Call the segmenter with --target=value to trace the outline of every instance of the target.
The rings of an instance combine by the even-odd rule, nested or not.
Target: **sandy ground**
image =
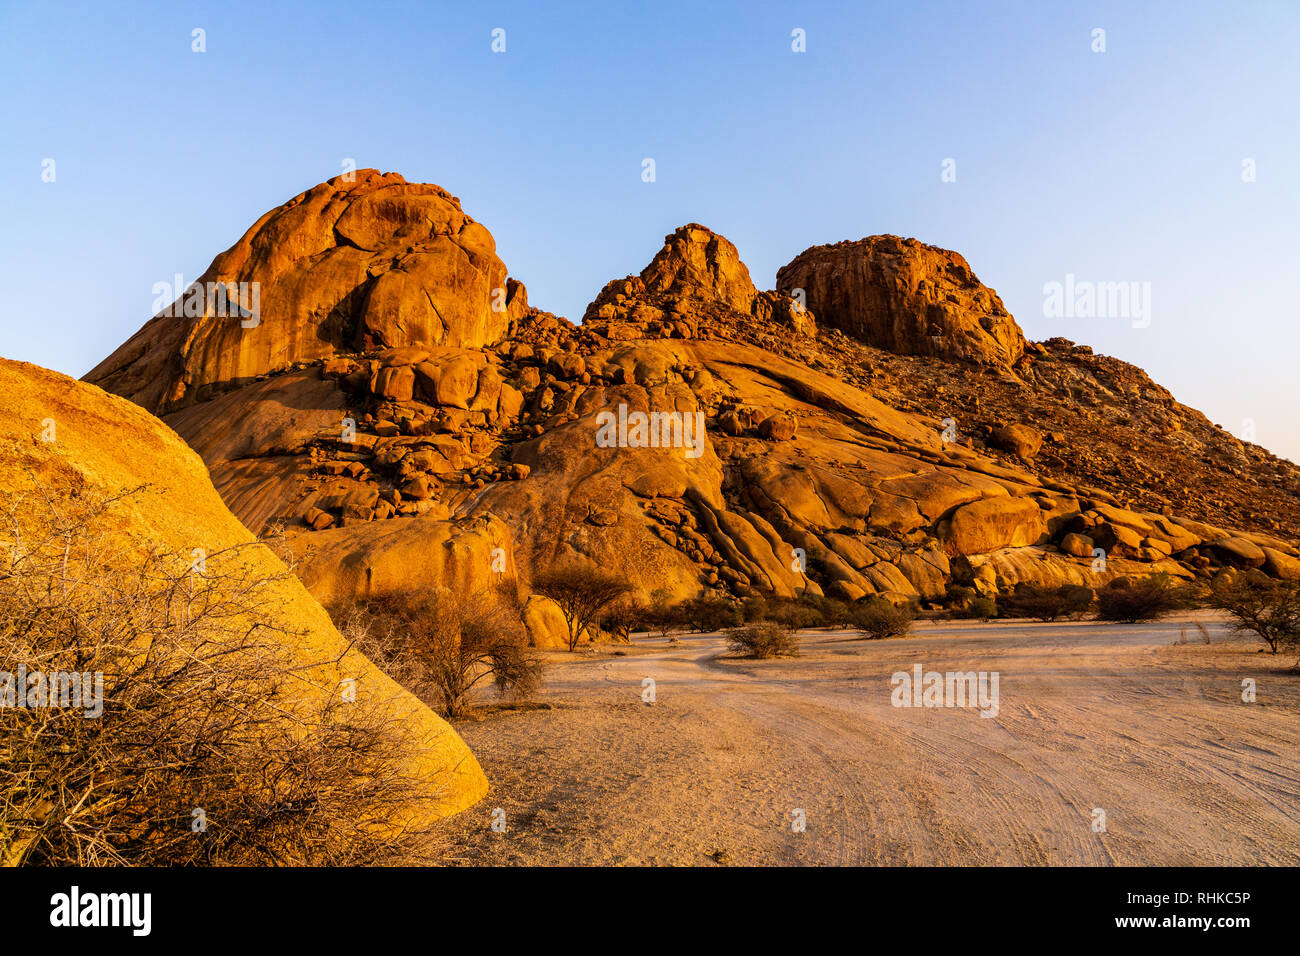
[[[457,725],[493,783],[487,800],[442,827],[447,864],[880,865],[1300,864],[1300,679],[1290,658],[1257,653],[1258,646],[1202,615],[1213,639],[1209,646],[1187,617],[1151,625],[944,622],[919,625],[913,637],[880,642],[855,639],[854,632],[806,631],[800,658],[765,661],[730,659],[720,637],[679,635],[680,645],[643,635],[621,653],[553,654],[539,709],[495,712]],[[998,671],[1000,712],[990,719],[971,708],[892,707],[890,676],[918,664],[935,671]],[[1257,702],[1242,702],[1242,679],[1257,682]],[[655,703],[641,701],[646,677],[655,680]],[[505,832],[490,829],[495,809],[504,810]],[[1105,832],[1094,832],[1094,808],[1105,810]],[[795,810],[803,810],[807,830],[794,832]]]

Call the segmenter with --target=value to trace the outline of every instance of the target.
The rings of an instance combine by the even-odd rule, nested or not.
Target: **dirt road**
[[[458,726],[493,782],[487,800],[443,827],[448,864],[1072,864],[1300,864],[1300,675],[1285,669],[1295,661],[1265,654],[1208,618],[1211,644],[1185,618],[1153,625],[970,623],[925,624],[904,640],[858,641],[853,632],[807,632],[800,658],[769,661],[732,660],[719,636],[680,636],[680,644],[642,637],[623,652],[552,656],[543,709],[498,712]],[[998,673],[997,716],[970,707],[895,707],[890,675],[921,664],[924,671]],[[1256,681],[1256,702],[1242,702],[1242,681]],[[496,808],[504,811],[505,832],[490,829]],[[654,680],[654,702],[643,702],[645,678]]]

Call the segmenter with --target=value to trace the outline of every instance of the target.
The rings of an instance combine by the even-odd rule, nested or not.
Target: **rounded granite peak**
[[[193,403],[232,385],[342,352],[397,346],[455,346],[478,349],[503,339],[525,300],[522,284],[508,279],[490,231],[463,211],[459,199],[440,186],[407,182],[400,174],[363,168],[313,186],[262,216],[232,247],[216,257],[204,274],[85,377],[158,413]]]

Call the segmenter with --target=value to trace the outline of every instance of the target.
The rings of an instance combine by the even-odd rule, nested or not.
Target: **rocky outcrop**
[[[733,244],[705,227],[693,223],[682,227],[665,239],[665,245],[640,275],[648,295],[669,298],[688,304],[691,299],[721,302],[737,312],[750,313],[757,293],[747,269]]]
[[[805,303],[825,326],[834,327],[867,344],[896,353],[946,358],[1009,367],[1024,353],[1025,337],[995,292],[981,283],[960,254],[895,236],[876,236],[856,241],[810,247],[777,272],[777,289],[791,296],[801,289]]]
[[[584,326],[616,340],[634,339],[643,335],[693,338],[712,322],[724,321],[747,323],[750,316],[767,326],[789,329],[799,335],[816,334],[814,315],[798,301],[775,292],[758,292],[733,243],[694,222],[666,237],[663,248],[640,274],[609,282],[585,312]]]
[[[204,550],[211,573],[219,573],[235,560],[269,583],[275,620],[293,640],[293,655],[303,664],[301,686],[304,694],[334,694],[344,679],[356,680],[357,695],[387,707],[410,735],[416,757],[407,771],[428,782],[428,797],[409,810],[417,826],[466,808],[484,796],[488,785],[477,763],[456,732],[346,644],[322,608],[267,547],[259,543],[222,503],[199,456],[168,427],[127,400],[35,366],[0,359],[0,395],[4,396],[5,414],[0,416],[0,490],[9,502],[37,487],[70,495],[98,494],[110,500],[108,520],[129,545],[116,552],[120,561],[131,561],[137,549],[173,551],[188,557],[196,547]]]
[[[475,348],[496,343],[507,331],[510,318],[526,310],[526,295],[520,282],[509,282],[489,231],[462,211],[458,199],[436,185],[407,183],[399,174],[362,170],[320,184],[261,217],[235,245],[217,257],[199,279],[85,378],[126,397],[157,413],[198,401],[225,387],[346,351],[397,346],[448,346]]]
[[[445,585],[467,595],[502,587],[515,589],[535,644],[552,647],[563,639],[555,608],[529,592],[533,572],[560,562],[619,571],[650,602],[710,594],[726,596],[824,594],[845,598],[939,601],[954,580],[994,589],[1022,581],[1096,583],[1118,573],[1209,577],[1225,567],[1258,567],[1278,577],[1300,574],[1296,470],[1214,430],[1137,370],[1058,339],[1025,347],[1016,324],[958,255],[889,236],[809,250],[781,272],[781,289],[804,288],[810,310],[789,295],[757,290],[734,245],[701,225],[678,228],[643,271],[605,285],[578,325],[528,305],[523,287],[507,283],[507,315],[498,341],[393,341],[354,336],[322,356],[252,382],[226,380],[222,394],[184,393],[194,401],[165,418],[201,454],[229,507],[255,532],[282,525],[312,592],[323,598]],[[1206,462],[1232,459],[1210,478]],[[302,243],[291,231],[277,241],[291,248]],[[353,237],[384,230],[354,224]],[[205,367],[194,381],[222,377]]]

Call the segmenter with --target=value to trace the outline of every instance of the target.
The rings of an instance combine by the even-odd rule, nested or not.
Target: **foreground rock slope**
[[[492,238],[440,189],[362,170],[353,185],[333,179],[268,214],[208,271],[264,283],[261,326],[242,330],[238,319],[154,320],[87,377],[159,413],[202,456],[228,506],[255,533],[283,526],[302,559],[302,579],[319,599],[446,583],[466,594],[505,584],[527,601],[532,573],[562,560],[623,573],[645,597],[811,593],[937,602],[953,582],[991,592],[1020,582],[1100,584],[1120,574],[1212,575],[1224,567],[1258,567],[1281,578],[1299,576],[1297,468],[1225,433],[1130,366],[1059,338],[1030,344],[998,298],[957,254],[890,235],[809,249],[778,272],[778,291],[760,291],[731,242],[696,223],[678,229],[643,271],[606,284],[577,325],[527,304],[527,292],[494,257]],[[653,430],[602,443],[602,422],[655,414]],[[409,261],[423,242],[444,252]]]
[[[114,499],[109,510],[110,530],[133,544],[120,557],[129,562],[139,549],[160,549],[188,556],[198,547],[214,562],[241,562],[258,579],[280,577],[271,584],[284,626],[295,635],[294,654],[304,667],[303,693],[337,693],[343,679],[355,680],[358,698],[390,708],[411,736],[414,757],[409,772],[428,782],[428,795],[409,810],[417,827],[465,808],[480,800],[488,786],[477,762],[458,735],[444,722],[347,645],[321,607],[264,544],[260,544],[222,503],[201,460],[178,436],[155,417],[119,397],[36,366],[0,359],[0,491],[10,503],[29,493],[53,493],[65,498],[92,494]]]

